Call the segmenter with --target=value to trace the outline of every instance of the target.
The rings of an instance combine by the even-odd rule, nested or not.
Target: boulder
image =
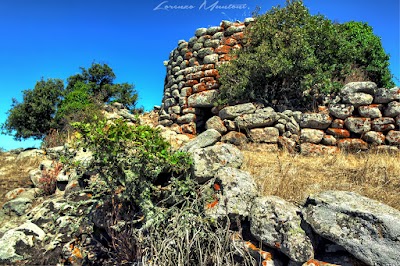
[[[244,157],[240,150],[234,146],[229,144],[220,144],[209,147],[191,150],[193,160],[192,171],[193,178],[195,178],[199,183],[203,183],[214,177],[218,170],[224,167],[231,167],[238,168],[242,165]]]
[[[354,133],[361,134],[367,132],[371,130],[371,119],[367,118],[355,117],[350,117],[345,120],[345,125],[348,130]]]
[[[215,100],[218,93],[218,91],[216,90],[207,90],[209,91],[205,91],[197,93],[196,93],[188,97],[188,105],[189,107],[202,108],[210,108],[214,106],[213,104]]]
[[[369,265],[398,265],[400,258],[400,211],[374,200],[365,197],[353,192],[339,191],[326,191],[315,195],[311,195],[306,202],[303,211],[304,219],[314,230],[319,235],[343,247],[350,253],[360,260]]]
[[[253,141],[259,143],[277,143],[279,135],[279,131],[277,128],[273,127],[267,127],[265,128],[259,128],[251,129],[250,132],[250,137],[252,140]]]
[[[349,104],[331,104],[329,107],[329,113],[336,118],[345,119],[353,114],[354,108],[354,106]]]
[[[208,129],[214,129],[218,131],[219,133],[223,135],[224,134],[227,132],[227,128],[226,128],[224,123],[221,118],[217,116],[214,116],[207,120],[205,128]]]
[[[391,89],[382,88],[378,88],[375,93],[374,100],[375,103],[383,103],[383,104],[391,102],[396,100],[400,100],[400,89],[399,87],[395,87]]]
[[[321,144],[329,146],[335,146],[337,144],[337,140],[334,136],[328,135],[324,135],[323,140],[322,138]]]
[[[381,145],[385,143],[385,136],[382,132],[370,131],[363,134],[362,139],[367,142],[376,145]]]
[[[262,197],[257,198],[252,202],[252,206],[250,214],[250,229],[252,234],[263,243],[271,247],[276,248],[286,255],[292,260],[298,262],[305,262],[313,258],[314,254],[314,250],[311,239],[304,230],[301,215],[301,210],[293,204],[286,201],[278,197],[272,196]]]
[[[351,93],[344,95],[342,98],[342,102],[345,103],[350,104],[357,108],[358,107],[364,105],[368,105],[372,103],[373,101],[373,96],[369,94],[365,93]]]
[[[21,261],[30,257],[29,251],[34,245],[36,241],[44,241],[45,233],[40,227],[29,221],[14,229],[7,231],[0,239],[0,264],[4,265],[17,263],[17,261]]]
[[[188,124],[192,122],[195,122],[196,120],[196,115],[194,114],[189,113],[189,114],[184,115],[178,118],[177,121],[178,124]]]
[[[303,113],[301,117],[300,126],[302,128],[322,129],[323,130],[329,127],[332,121],[332,119],[328,114],[318,113]]]
[[[277,113],[271,108],[262,108],[264,109],[259,109],[254,112],[256,113],[250,114],[246,114],[236,117],[235,120],[236,123],[239,128],[248,129],[262,127],[266,127],[271,126],[277,121],[278,117]]]
[[[19,153],[16,159],[17,160],[21,160],[29,158],[37,158],[42,156],[46,153],[42,150],[38,149],[28,149]]]
[[[352,151],[356,152],[362,150],[368,150],[368,144],[364,141],[360,139],[352,139],[348,138],[346,139],[342,139],[338,140],[337,144],[340,149],[347,151]]]
[[[396,101],[393,101],[388,104],[386,109],[384,113],[385,116],[390,117],[395,117],[399,115],[400,115],[400,102]]]
[[[219,117],[224,120],[225,119],[233,119],[237,117],[238,116],[245,114],[251,114],[255,112],[256,111],[256,107],[251,103],[247,103],[245,104],[241,104],[233,106],[230,106],[226,107],[219,111]]]
[[[14,213],[19,216],[21,216],[25,214],[28,209],[32,207],[32,199],[28,198],[20,197],[18,197],[14,199],[7,202],[3,205],[3,209],[7,212],[10,213],[10,212]]]
[[[222,186],[222,190],[218,197],[216,206],[210,205],[206,205],[206,215],[216,219],[223,219],[227,215],[231,218],[238,217],[242,218],[247,217],[250,215],[252,203],[258,194],[257,186],[255,181],[249,173],[232,167],[222,167],[215,173],[215,178],[219,180]]]
[[[324,131],[316,129],[304,128],[301,131],[300,140],[303,142],[307,142],[317,144],[321,142],[324,136]]]
[[[362,92],[363,93],[367,93],[373,95],[374,95],[376,90],[377,90],[377,85],[373,82],[352,82],[348,83],[340,90],[341,94],[358,93]]]
[[[42,171],[38,169],[34,169],[30,171],[29,172],[28,174],[30,179],[35,187],[39,187],[39,181],[42,176]]]
[[[390,130],[386,136],[386,139],[389,144],[392,145],[396,145],[396,146],[400,145],[400,131],[391,130],[391,132]]]
[[[221,135],[217,130],[213,129],[208,129],[202,133],[197,136],[197,137],[186,144],[181,148],[184,151],[188,152],[192,151],[196,149],[203,148],[210,146],[216,143],[221,139]]]
[[[233,131],[229,132],[221,138],[221,141],[225,143],[229,143],[237,146],[241,146],[247,143],[248,141],[248,140],[245,134],[244,134],[240,132]]]
[[[371,125],[372,123],[372,130],[380,132],[384,132],[389,131],[395,129],[395,121],[393,118],[389,117],[380,117],[382,118],[377,118],[372,120]]]
[[[377,104],[373,104],[369,105],[363,106],[358,107],[358,109],[360,116],[373,119],[382,117],[381,109],[381,105]]]

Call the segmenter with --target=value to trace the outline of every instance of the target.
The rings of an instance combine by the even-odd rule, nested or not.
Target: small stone
[[[223,135],[224,134],[227,132],[227,128],[225,127],[224,123],[221,118],[217,116],[213,116],[213,117],[208,120],[207,119],[206,125],[206,129],[214,129],[216,130]]]
[[[348,138],[350,137],[350,133],[349,131],[345,129],[333,128],[328,128],[326,131],[326,133],[335,137],[336,138]]]
[[[218,62],[218,58],[219,58],[217,54],[212,54],[205,56],[203,60],[204,63],[207,64],[213,64]]]
[[[231,131],[222,137],[221,141],[223,142],[232,144],[238,146],[242,146],[248,142],[246,135],[240,132],[232,131]]]
[[[207,32],[207,28],[200,28],[196,30],[195,35],[196,37],[200,37],[206,34]]]

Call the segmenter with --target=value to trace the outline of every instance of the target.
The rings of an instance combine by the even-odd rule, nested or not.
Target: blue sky
[[[22,90],[32,89],[37,81],[43,78],[60,78],[64,80],[68,77],[79,72],[79,67],[89,67],[93,61],[110,64],[117,76],[116,82],[134,83],[140,96],[139,105],[150,111],[154,105],[160,105],[163,91],[163,84],[166,71],[163,62],[181,39],[189,40],[197,28],[219,25],[221,20],[241,20],[250,16],[257,6],[261,6],[261,14],[279,4],[284,6],[285,0],[174,0],[167,1],[153,0],[139,3],[132,0],[0,0],[0,124],[5,121],[12,102],[12,97],[22,101]],[[305,0],[304,2],[312,14],[320,13],[332,20],[343,22],[352,20],[368,22],[374,29],[375,34],[381,37],[384,49],[391,55],[391,72],[400,79],[399,44],[399,0]],[[16,142],[9,136],[0,135],[0,148],[11,149],[22,147],[40,146],[39,142],[32,141]],[[235,4],[239,7],[247,6],[243,9],[236,8],[228,10],[211,9],[216,2],[220,5]],[[193,6],[186,10],[162,10],[166,5]]]

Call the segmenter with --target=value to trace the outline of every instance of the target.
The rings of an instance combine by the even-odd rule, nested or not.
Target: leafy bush
[[[379,38],[373,34],[371,27],[364,23],[352,22],[341,24],[333,23],[328,19],[320,15],[311,15],[301,1],[288,1],[285,7],[275,7],[267,13],[256,18],[256,22],[246,29],[244,48],[235,52],[236,58],[220,67],[221,81],[220,94],[218,104],[236,103],[250,101],[258,101],[268,105],[282,104],[291,107],[303,107],[310,108],[310,103],[321,94],[327,94],[338,91],[349,78],[357,74],[361,77],[375,82],[382,87],[389,87],[394,86],[388,68],[388,57],[385,53]]]
[[[11,108],[8,112],[9,115],[5,123],[1,125],[2,133],[14,136],[15,140],[20,140],[30,138],[39,139],[43,139],[52,129],[69,133],[71,122],[92,122],[94,116],[101,116],[102,104],[117,101],[134,111],[138,96],[133,85],[128,83],[114,84],[115,74],[109,66],[105,64],[93,63],[89,69],[81,68],[82,73],[71,76],[67,79],[68,83],[66,89],[61,79],[51,79],[38,81],[33,90],[27,90],[23,91],[23,101],[21,104],[14,98]]]
[[[95,117],[103,117],[101,112],[102,108],[101,103],[97,102],[89,93],[90,89],[88,85],[80,81],[74,84],[74,86],[70,92],[66,94],[64,98],[61,102],[56,114],[54,127],[62,131],[71,132],[71,123],[78,122],[90,123],[94,121]]]
[[[99,217],[106,225],[99,230],[104,233],[97,239],[108,239],[107,247],[111,250],[106,253],[113,265],[129,264],[142,262],[146,265],[235,265],[240,256],[243,265],[254,265],[254,259],[237,243],[231,242],[236,233],[230,230],[230,224],[219,224],[204,216],[204,209],[210,198],[209,192],[215,192],[209,187],[202,187],[191,178],[188,172],[192,159],[185,153],[172,151],[169,144],[160,136],[159,131],[148,126],[130,125],[120,120],[110,123],[104,120],[100,120],[93,123],[76,123],[75,125],[79,132],[81,145],[93,152],[94,160],[89,170],[97,172],[100,180],[91,184],[92,200],[98,200],[91,212],[93,217]]]
[[[56,112],[56,108],[61,100],[61,96],[63,92],[64,86],[62,80],[56,79],[43,80],[43,79],[37,82],[33,90],[23,90],[23,101],[21,104],[14,98],[11,108],[8,112],[8,117],[5,123],[1,127],[4,135],[5,134],[13,135],[16,140],[26,139],[28,138],[41,139],[48,133],[52,126],[53,118]]]
[[[154,189],[156,183],[162,184],[169,181],[169,179],[163,179],[163,176],[173,175],[184,176],[189,168],[190,163],[190,159],[185,153],[179,152],[172,152],[169,143],[164,140],[159,133],[159,131],[146,125],[129,125],[121,120],[117,120],[113,123],[110,123],[105,120],[99,120],[93,123],[75,123],[74,125],[81,134],[81,138],[86,148],[92,151],[95,159],[92,168],[98,170],[100,177],[106,184],[109,190],[114,194],[118,194],[117,191],[121,191],[119,198],[129,201],[133,201],[137,204],[142,206],[144,210],[152,206],[144,206],[143,204],[149,203],[151,191]]]

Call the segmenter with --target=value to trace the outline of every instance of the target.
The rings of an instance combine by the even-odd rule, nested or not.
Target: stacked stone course
[[[241,145],[249,141],[274,145],[282,146],[291,151],[296,151],[306,154],[335,153],[340,149],[357,151],[362,150],[374,149],[391,151],[398,151],[400,146],[400,89],[396,87],[391,89],[379,88],[372,82],[353,82],[344,86],[339,95],[325,106],[320,106],[317,112],[309,113],[292,110],[277,112],[272,107],[264,107],[254,103],[248,103],[226,107],[220,110],[212,106],[219,88],[217,67],[222,64],[231,60],[230,53],[231,49],[241,49],[243,44],[244,29],[252,23],[254,19],[246,19],[243,23],[223,21],[220,26],[196,29],[195,36],[188,41],[179,41],[177,48],[171,52],[169,60],[166,64],[167,70],[163,100],[160,112],[160,124],[170,127],[178,133],[195,135],[207,129],[215,129],[224,136],[221,141],[237,145]]]
[[[242,48],[244,33],[245,28],[254,20],[250,18],[242,22],[235,22],[223,21],[219,26],[207,28],[200,28],[195,31],[195,36],[191,38],[188,42],[182,40],[178,42],[178,47],[170,53],[169,61],[166,62],[167,74],[165,81],[164,95],[160,113],[160,124],[166,126],[172,126],[179,133],[185,133],[194,135],[204,127],[206,121],[210,116],[209,109],[213,108],[213,101],[218,93],[219,85],[218,81],[219,75],[217,67],[231,59],[230,52],[233,50]]]

